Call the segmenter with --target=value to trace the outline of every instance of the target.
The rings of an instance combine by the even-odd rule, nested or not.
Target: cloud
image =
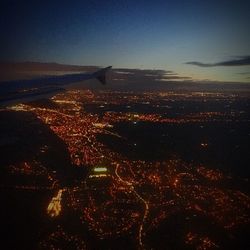
[[[225,61],[214,63],[204,63],[195,61],[187,62],[186,63],[186,64],[193,65],[201,67],[208,67],[225,66],[243,66],[250,65],[250,56],[241,56],[236,59]]]
[[[192,79],[189,77],[181,76],[174,72],[169,70],[149,69],[131,69],[125,68],[121,69],[117,69],[113,68],[112,73],[111,79],[115,80],[119,79],[120,81],[121,77],[124,81],[129,82],[137,83],[141,82],[144,83],[147,81],[153,82],[160,81],[173,81],[178,80],[176,81],[183,80],[187,80]]]
[[[173,81],[182,80],[192,80],[192,78],[190,77],[184,77],[176,75],[172,75],[174,76],[166,76],[163,78],[157,80],[162,81],[166,81],[175,80]]]

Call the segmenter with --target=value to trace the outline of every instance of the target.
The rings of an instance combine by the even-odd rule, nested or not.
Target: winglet
[[[104,86],[106,83],[106,72],[113,67],[111,66],[104,68],[98,71],[93,74],[96,79],[98,79]]]

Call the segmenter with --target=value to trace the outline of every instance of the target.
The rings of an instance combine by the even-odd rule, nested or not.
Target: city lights
[[[172,155],[162,160],[150,160],[127,157],[123,151],[127,149],[132,151],[139,150],[143,143],[134,135],[130,141],[116,130],[117,126],[124,124],[130,129],[137,129],[144,124],[153,124],[160,129],[162,125],[178,126],[195,125],[203,129],[207,124],[214,123],[230,124],[239,120],[245,113],[239,112],[211,112],[181,113],[175,116],[167,115],[174,105],[179,107],[180,102],[195,102],[214,99],[223,101],[234,97],[216,93],[197,93],[178,94],[171,92],[146,92],[139,94],[131,92],[116,92],[115,96],[112,91],[101,91],[95,94],[89,90],[69,91],[65,93],[56,95],[52,100],[57,106],[46,108],[30,104],[14,106],[9,109],[20,112],[31,112],[62,140],[68,151],[71,164],[68,170],[78,171],[77,178],[69,179],[70,184],[65,186],[59,177],[60,167],[57,171],[47,168],[37,160],[29,160],[8,166],[9,174],[29,177],[33,180],[29,185],[21,184],[14,186],[19,190],[46,190],[51,192],[48,202],[46,213],[54,222],[61,218],[67,222],[67,213],[74,218],[79,227],[92,233],[99,241],[122,237],[126,237],[132,241],[137,249],[148,249],[153,233],[178,216],[184,228],[189,228],[177,239],[183,239],[182,244],[193,249],[208,249],[219,248],[222,244],[211,232],[210,228],[205,232],[197,232],[197,219],[201,225],[204,218],[211,221],[212,227],[218,227],[228,236],[242,226],[250,223],[249,211],[250,205],[250,198],[244,191],[233,188],[231,176],[215,168],[211,168],[204,164],[197,164],[185,162],[179,155]],[[40,242],[41,246],[51,247],[59,244],[62,239],[70,244],[85,247],[85,241],[78,235],[73,235],[60,227]],[[213,145],[206,139],[196,141],[197,150],[205,152]],[[102,135],[115,140],[113,148],[99,139]],[[145,105],[145,112],[130,112],[135,105]],[[39,148],[39,155],[45,155],[49,148],[47,144]],[[161,137],[166,141],[170,140],[170,131],[162,131]],[[110,104],[119,107],[126,107],[125,111],[121,111],[117,108],[104,110]],[[118,142],[126,145],[125,149],[119,151]],[[90,105],[93,111],[93,104],[95,113],[87,110]]]

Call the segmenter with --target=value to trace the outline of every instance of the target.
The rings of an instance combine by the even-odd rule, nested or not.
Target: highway
[[[139,245],[142,249],[143,247],[143,228],[144,224],[149,212],[149,203],[140,195],[138,193],[135,189],[132,183],[124,180],[121,177],[118,172],[119,164],[117,164],[115,170],[115,174],[119,180],[120,181],[126,185],[127,185],[130,191],[134,193],[137,198],[144,204],[144,211],[140,226],[139,225],[138,236]]]

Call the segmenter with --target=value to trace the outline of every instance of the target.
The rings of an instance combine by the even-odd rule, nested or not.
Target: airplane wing
[[[65,86],[73,83],[91,79],[98,79],[102,84],[106,84],[106,72],[113,67],[109,66],[91,74],[82,73],[74,74],[68,74],[60,76],[54,76],[35,78],[36,79],[8,81],[0,83],[0,105],[4,106],[8,104],[13,104],[22,102],[27,101],[35,100],[43,96],[50,97],[60,92],[65,90]]]

